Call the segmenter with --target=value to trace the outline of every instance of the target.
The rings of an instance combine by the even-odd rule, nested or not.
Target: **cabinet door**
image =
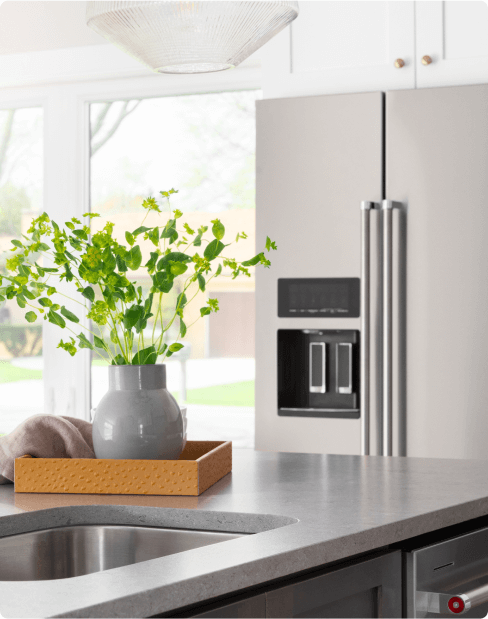
[[[266,615],[266,601],[265,594],[259,594],[237,602],[229,603],[214,607],[208,610],[202,608],[200,613],[191,615],[191,616],[197,618],[264,618]]]
[[[262,62],[263,98],[277,98],[307,95],[415,88],[414,37],[414,2],[410,1],[300,1],[299,6],[300,12],[296,20],[264,46],[260,51]],[[400,57],[405,64],[400,68],[396,68],[394,63]]]
[[[416,2],[416,16],[417,88],[484,83],[488,82],[488,5],[481,0],[437,1]],[[423,56],[428,56],[433,60],[429,65],[422,64]]]
[[[310,618],[343,617],[353,618],[358,617],[402,617],[401,566],[401,551],[392,553],[326,572],[311,578],[305,578],[270,592],[266,593],[267,617],[306,617]]]

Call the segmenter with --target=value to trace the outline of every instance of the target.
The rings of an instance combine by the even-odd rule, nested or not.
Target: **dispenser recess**
[[[325,330],[317,329],[285,330],[278,330],[278,415],[285,416],[349,418],[356,419],[360,417],[359,404],[359,330]]]

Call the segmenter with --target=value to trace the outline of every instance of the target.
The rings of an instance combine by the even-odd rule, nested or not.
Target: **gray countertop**
[[[5,617],[145,617],[234,592],[300,571],[369,551],[422,534],[488,514],[488,461],[366,457],[258,452],[234,449],[233,471],[199,497],[171,497],[28,494],[15,494],[13,486],[0,486],[0,536],[46,527],[88,523],[141,524],[255,533],[241,538],[145,562],[69,579],[27,582],[0,582],[0,612]]]

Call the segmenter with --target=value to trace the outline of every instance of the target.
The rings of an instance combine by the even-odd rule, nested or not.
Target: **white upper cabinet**
[[[416,63],[417,87],[428,87],[484,83],[488,82],[488,6],[485,2],[468,0],[460,1],[438,1],[416,2],[416,43],[417,59]],[[426,55],[433,61],[428,64],[422,64],[422,59]]]
[[[300,14],[294,22],[261,49],[263,98],[271,98],[369,91],[382,91],[428,87],[484,83],[488,83],[488,4],[482,0],[388,1],[307,0],[299,2]]]
[[[299,2],[300,14],[294,22],[262,48],[263,98],[275,98],[295,96],[415,88],[414,35],[414,1],[338,1],[326,0],[322,1],[303,1]]]

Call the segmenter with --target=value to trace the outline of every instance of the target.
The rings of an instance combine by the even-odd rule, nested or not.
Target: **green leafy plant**
[[[73,356],[79,349],[89,348],[114,365],[144,365],[168,358],[184,346],[178,339],[184,338],[188,328],[184,319],[185,310],[200,291],[204,292],[210,280],[220,276],[250,276],[249,267],[259,265],[267,267],[271,264],[264,251],[241,263],[227,256],[229,246],[248,236],[242,231],[232,243],[224,243],[225,227],[219,219],[212,220],[212,228],[203,225],[195,231],[186,223],[178,225],[183,213],[178,209],[171,211],[170,196],[178,191],[172,190],[159,192],[169,208],[170,218],[159,226],[147,227],[143,224],[151,210],[162,215],[160,204],[152,196],[143,201],[142,206],[147,212],[140,226],[131,232],[125,231],[126,246],[121,244],[113,237],[114,223],[108,222],[101,231],[91,235],[89,225],[74,217],[61,227],[45,213],[34,219],[23,240],[13,240],[12,257],[6,260],[7,274],[0,275],[0,302],[15,298],[19,307],[28,309],[24,317],[32,324],[40,317],[72,333],[67,341],[61,340],[58,346]],[[142,264],[141,240],[149,243],[152,250],[144,268],[153,283],[145,296],[142,287],[130,279],[130,271],[138,271]],[[77,302],[83,309],[84,317],[90,319],[98,333],[85,326],[78,316],[64,306],[61,296]],[[177,279],[182,282],[181,291],[167,319],[163,318],[166,301]],[[74,283],[79,299],[73,299],[55,287],[62,280]],[[209,298],[205,306],[200,308],[200,318],[218,310],[218,300]],[[180,329],[175,342],[166,342],[168,331],[178,316]],[[40,255],[48,259],[53,267],[40,266],[35,260]],[[152,336],[148,339],[144,334],[149,318],[153,318]],[[277,250],[276,244],[267,237],[265,251]],[[86,213],[87,222],[99,214]],[[110,343],[103,333],[108,326]],[[78,333],[74,330],[76,325],[83,330]],[[96,299],[97,288],[101,298]]]

